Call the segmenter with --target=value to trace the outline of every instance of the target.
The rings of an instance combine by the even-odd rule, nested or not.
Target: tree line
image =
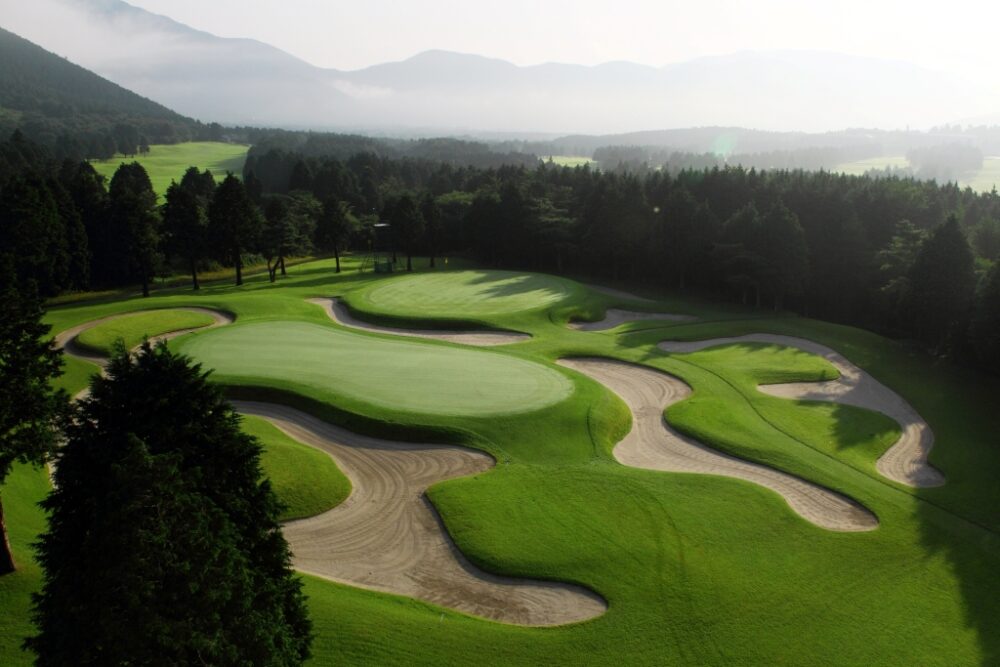
[[[901,177],[870,178],[801,171],[761,171],[731,167],[621,174],[543,164],[482,169],[426,159],[387,157],[365,151],[342,159],[272,149],[249,156],[242,180],[230,175],[217,185],[211,175],[191,168],[158,205],[143,169],[135,163],[122,166],[106,188],[88,164],[64,162],[41,172],[26,167],[0,184],[0,235],[18,272],[34,274],[43,295],[93,285],[142,284],[143,290],[164,266],[184,267],[196,288],[199,268],[215,263],[233,267],[239,285],[247,257],[266,262],[272,281],[285,272],[286,257],[313,253],[339,255],[345,248],[364,249],[372,243],[371,222],[390,222],[394,241],[410,268],[413,256],[468,253],[490,266],[552,271],[708,294],[761,308],[784,309],[918,341],[934,352],[1000,371],[997,355],[997,260],[1000,255],[1000,195]],[[31,142],[17,138],[0,145],[0,156],[22,152],[21,164],[31,165]]]
[[[393,159],[362,152],[344,160],[272,150],[247,162],[247,178],[259,175],[263,193],[308,192],[321,199],[334,198],[358,212],[381,215],[399,229],[395,242],[408,255],[468,252],[490,266],[563,272],[713,295],[761,308],[783,309],[915,340],[934,352],[1000,372],[1000,278],[996,264],[1000,254],[1000,196],[908,177],[874,178],[797,170],[760,171],[738,167],[708,167],[678,171],[608,172],[543,164],[482,169],[407,158]]]

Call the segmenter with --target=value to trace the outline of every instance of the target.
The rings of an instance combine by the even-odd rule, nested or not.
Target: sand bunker
[[[626,322],[650,320],[661,320],[677,322],[686,322],[698,320],[695,316],[677,314],[655,313],[608,308],[603,319],[595,322],[571,322],[568,327],[583,331],[600,331],[612,329]]]
[[[593,358],[560,359],[559,364],[574,369],[600,382],[623,399],[633,414],[633,429],[613,450],[614,457],[622,464],[645,469],[726,476],[753,482],[779,493],[799,515],[818,526],[833,531],[868,531],[878,527],[878,519],[861,505],[837,493],[783,472],[721,453],[675,431],[664,421],[663,412],[667,406],[687,398],[692,390],[679,379],[653,369],[614,360]]]
[[[335,298],[322,298],[318,299],[309,299],[310,302],[322,306],[332,320],[344,326],[372,332],[445,341],[474,346],[496,346],[522,342],[532,338],[527,334],[513,332],[495,331],[425,330],[406,328],[393,328],[369,323],[355,318],[341,301]]]
[[[501,622],[534,626],[551,626],[586,620],[603,614],[607,606],[601,597],[582,587],[560,583],[494,576],[472,565],[456,548],[423,491],[436,481],[483,472],[495,465],[492,458],[483,453],[457,446],[410,444],[365,437],[334,426],[292,408],[265,403],[235,402],[238,411],[263,417],[293,438],[328,452],[352,482],[353,492],[341,505],[321,515],[284,524],[283,532],[291,547],[296,569],[356,586],[408,596]]]
[[[932,487],[944,484],[944,475],[928,463],[927,458],[934,444],[934,435],[929,426],[903,398],[832,349],[806,339],[770,334],[752,334],[744,336],[687,342],[664,341],[658,347],[668,352],[686,353],[720,345],[744,343],[764,343],[796,348],[823,357],[839,370],[841,377],[833,381],[779,384],[760,386],[760,391],[769,395],[796,400],[829,401],[860,407],[882,413],[898,422],[902,430],[901,438],[877,460],[876,466],[879,473],[889,479],[913,487]]]

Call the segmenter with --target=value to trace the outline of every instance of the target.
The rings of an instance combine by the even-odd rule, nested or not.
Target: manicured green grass
[[[340,504],[351,492],[351,483],[337,466],[333,459],[324,452],[294,440],[262,418],[251,416],[243,416],[242,427],[245,432],[258,438],[265,448],[261,461],[265,474],[271,481],[272,487],[286,508],[281,517],[282,521],[303,518],[322,513]]]
[[[564,301],[573,296],[578,289],[573,283],[551,276],[495,271],[464,271],[435,274],[403,275],[374,285],[369,289],[347,295],[348,304],[363,311],[392,316],[451,319],[469,319],[537,310]]]
[[[608,613],[590,622],[560,628],[530,629],[492,623],[412,600],[305,577],[317,637],[313,664],[433,665],[483,664],[775,665],[967,665],[1000,663],[996,618],[1000,618],[1000,449],[997,445],[999,381],[932,361],[875,334],[795,317],[777,318],[677,298],[649,308],[678,309],[705,317],[703,323],[630,323],[611,332],[579,332],[564,327],[570,316],[596,317],[615,301],[554,277],[483,272],[455,272],[385,277],[356,273],[356,264],[334,277],[329,260],[299,266],[275,286],[258,276],[240,288],[219,284],[196,293],[168,289],[154,296],[52,309],[46,318],[57,331],[110,314],[153,308],[205,305],[237,314],[235,325],[188,336],[171,344],[194,355],[194,344],[248,331],[249,345],[239,376],[213,375],[237,392],[258,382],[274,387],[273,399],[298,401],[324,418],[392,437],[459,442],[491,452],[499,464],[487,473],[434,485],[428,494],[460,550],[473,562],[500,574],[561,579],[589,586],[610,602]],[[493,415],[403,411],[384,398],[392,375],[375,382],[378,403],[345,380],[384,365],[388,337],[340,330],[307,298],[336,295],[361,311],[420,322],[469,321],[532,333],[531,341],[494,350],[465,350],[478,365],[481,354],[544,367],[565,356],[604,356],[640,363],[674,374],[692,386],[693,396],[667,411],[670,424],[721,450],[784,470],[846,494],[877,514],[881,527],[869,533],[836,533],[820,529],[792,512],[779,496],[758,486],[728,478],[638,470],[618,465],[610,452],[631,423],[622,402],[582,375],[550,368],[573,384],[572,395],[533,412]],[[916,490],[883,479],[873,463],[896,436],[896,426],[879,415],[855,408],[780,400],[758,392],[758,382],[812,381],[832,376],[829,365],[813,356],[772,346],[742,345],[671,356],[655,348],[658,341],[734,336],[756,331],[801,336],[831,346],[902,394],[928,420],[938,440],[930,459],[949,479],[941,488]],[[308,357],[339,358],[345,368],[329,368],[323,386],[308,387],[298,375],[312,372],[288,350],[273,354],[289,365],[265,379],[251,376],[269,348],[295,350],[304,324]],[[449,352],[434,364],[451,364],[456,346],[406,340],[410,348],[391,352],[393,367]],[[3,632],[24,636],[28,624],[18,615]],[[219,349],[220,360],[236,365],[236,355]],[[345,346],[360,362],[343,353],[318,348]],[[85,369],[68,367],[78,382]]]
[[[133,349],[146,338],[182,330],[207,326],[213,323],[213,318],[204,313],[175,309],[165,309],[127,315],[106,322],[81,332],[76,341],[82,346],[90,350],[108,356],[117,342],[123,342],[126,349]]]
[[[151,145],[149,154],[138,156],[117,156],[107,160],[93,161],[92,164],[96,170],[110,180],[114,173],[123,162],[137,161],[147,170],[155,192],[162,197],[172,180],[179,181],[189,167],[194,166],[202,170],[210,170],[218,181],[230,171],[240,177],[250,147],[245,145],[216,142],[187,142],[170,145]]]
[[[461,415],[491,415],[533,411],[565,399],[572,391],[572,384],[559,372],[534,363],[492,352],[414,341],[410,339],[371,338],[362,334],[301,322],[267,322],[238,327],[226,327],[187,338],[179,349],[216,371],[219,380],[267,386],[276,382],[315,395],[336,394],[385,409],[428,414]]]

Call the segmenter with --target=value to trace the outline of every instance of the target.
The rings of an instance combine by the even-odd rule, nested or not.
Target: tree
[[[329,197],[323,204],[323,212],[317,223],[314,240],[315,246],[323,252],[333,252],[335,259],[336,273],[341,273],[340,256],[342,249],[350,236],[358,227],[358,222],[352,212],[348,202]]]
[[[393,230],[393,235],[402,245],[407,257],[407,271],[412,271],[412,256],[423,232],[424,222],[419,209],[410,194],[405,194],[387,205],[386,215]]]
[[[134,356],[120,349],[110,361],[107,377],[92,379],[90,396],[78,403],[57,460],[54,490],[42,504],[49,513],[49,526],[36,547],[44,573],[42,591],[34,597],[33,617],[39,632],[25,643],[37,655],[37,665],[96,664],[298,665],[310,655],[311,631],[300,583],[291,570],[289,550],[276,520],[281,507],[260,468],[261,445],[239,429],[239,417],[198,366],[160,346],[145,344]]]
[[[442,214],[432,193],[427,192],[422,199],[420,205],[420,212],[425,224],[425,233],[427,250],[429,255],[429,264],[430,268],[435,268],[436,264],[436,255],[439,249],[440,239],[442,229]]]
[[[199,290],[198,271],[198,264],[204,257],[206,251],[207,217],[204,206],[200,201],[196,190],[190,186],[185,187],[183,180],[180,185],[173,181],[165,193],[165,202],[162,209],[164,245],[168,252],[184,260],[190,270],[193,290]]]
[[[66,231],[53,196],[44,182],[37,178],[27,176],[17,178],[5,187],[0,197],[0,250],[13,268],[17,279],[26,282],[33,281],[44,296],[53,296],[67,287],[70,261],[67,244]]]
[[[783,306],[785,295],[801,295],[808,272],[808,250],[804,232],[797,217],[779,200],[761,220],[761,230],[760,253],[767,267],[763,276],[764,289],[772,296],[775,310],[780,310]]]
[[[933,231],[921,246],[910,272],[908,293],[904,301],[904,311],[908,316],[910,327],[917,337],[939,352],[944,350],[949,335],[959,334],[967,322],[975,283],[972,252],[955,216],[950,216],[946,222]]]
[[[755,306],[759,307],[761,302],[761,286],[766,266],[761,250],[762,242],[762,226],[760,214],[754,204],[750,203],[732,215],[723,225],[722,242],[717,245],[713,252],[714,263],[726,282],[740,290],[742,303],[747,304],[749,291],[753,290]]]
[[[209,208],[209,236],[216,254],[223,262],[231,262],[236,270],[236,286],[242,285],[242,253],[256,245],[261,226],[260,216],[257,208],[249,198],[242,182],[230,172],[217,189]]]
[[[973,344],[976,352],[976,356],[985,368],[996,374],[1000,374],[1000,264],[995,264],[988,273],[977,295],[971,331]]]
[[[0,367],[2,374],[0,385],[0,487],[16,462],[42,465],[52,452],[56,443],[56,430],[54,425],[65,409],[67,402],[65,393],[51,389],[51,382],[61,374],[62,356],[45,337],[51,328],[42,323],[41,301],[32,282],[18,284],[10,264],[0,253],[0,311],[4,314],[0,321]],[[3,518],[3,509],[0,503],[0,575],[14,570],[15,566]]]
[[[112,229],[119,235],[124,245],[124,254],[130,276],[140,279],[143,297],[149,297],[149,282],[154,276],[158,261],[159,233],[159,220],[156,204],[156,196],[146,170],[137,162],[121,165],[112,177],[109,189],[109,215]]]
[[[286,256],[308,253],[312,247],[312,238],[316,225],[315,218],[320,215],[320,206],[309,193],[297,192],[292,195],[271,195],[266,198],[264,224],[259,247],[267,262],[270,282],[275,282],[278,269],[285,275],[284,262]]]

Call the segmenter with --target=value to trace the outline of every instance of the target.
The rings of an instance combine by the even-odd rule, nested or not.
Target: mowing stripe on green
[[[263,322],[222,328],[191,337],[182,344],[181,350],[215,371],[216,379],[266,382],[277,380],[399,411],[427,414],[475,416],[531,412],[551,405],[569,396],[574,386],[564,375],[545,366],[504,354],[372,337],[302,322]]]

